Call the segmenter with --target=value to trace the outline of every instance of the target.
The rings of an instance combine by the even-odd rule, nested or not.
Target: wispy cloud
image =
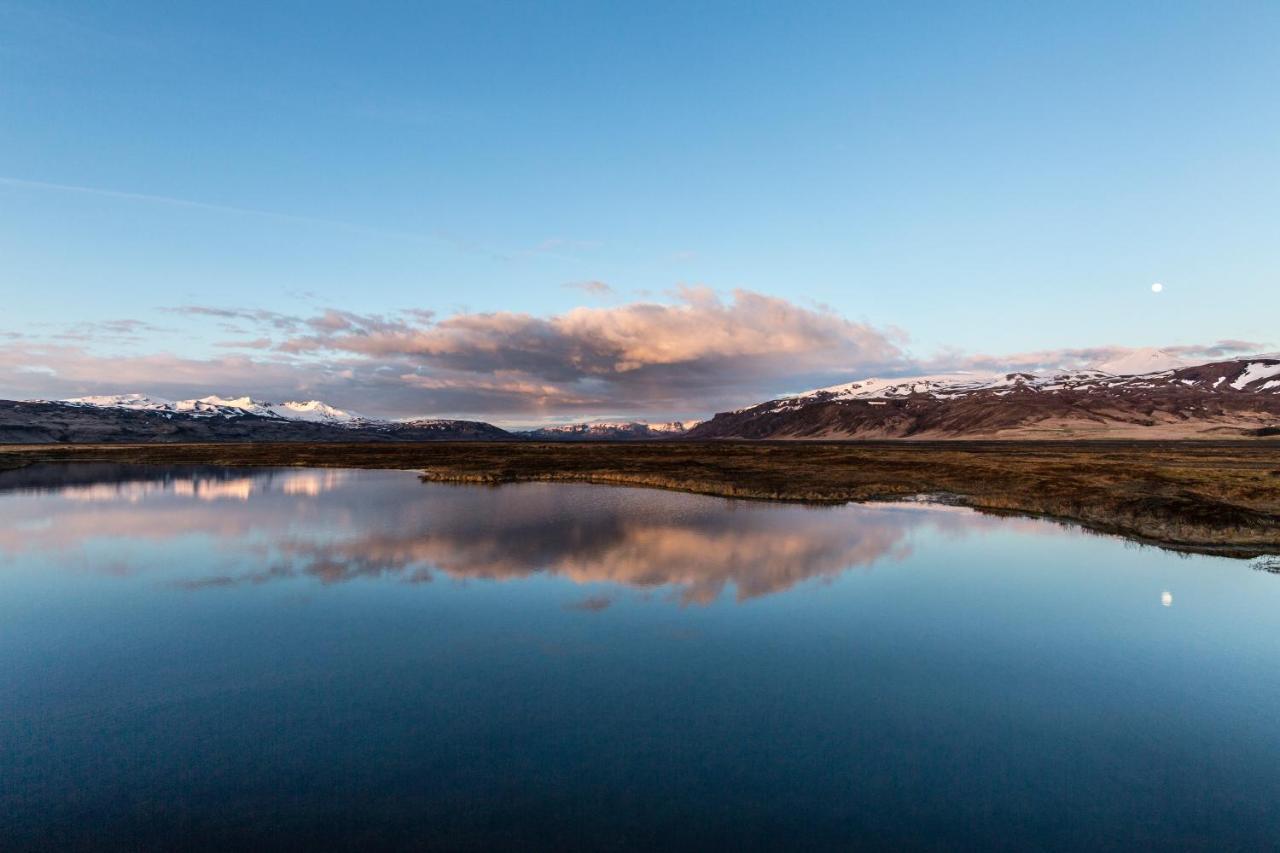
[[[595,241],[561,238],[549,238],[530,248],[523,250],[518,254],[529,257],[545,256],[577,261],[581,260],[578,253],[585,252],[598,248],[601,244]]]
[[[595,280],[586,280],[588,281],[568,282],[563,287],[579,290],[594,296],[607,296],[615,294],[615,289],[603,281]]]
[[[258,309],[216,307],[199,305],[163,306],[160,311],[174,314],[199,317],[206,317],[234,321],[242,321],[254,324],[271,326],[278,330],[290,332],[296,330],[302,322],[302,318],[277,312]]]
[[[1083,368],[1117,359],[1138,352],[1140,348],[1115,345],[1081,348],[1063,348],[998,355],[990,354],[967,354],[955,351],[942,353],[916,364],[920,373],[959,370],[988,371],[1027,371]],[[1223,340],[1208,344],[1170,345],[1159,348],[1162,352],[1191,361],[1233,357],[1238,355],[1261,352],[1268,347],[1267,343],[1238,340]]]
[[[128,342],[142,342],[147,336],[170,331],[171,330],[139,319],[113,319],[98,321],[76,323],[53,335],[55,339],[68,341],[101,342],[123,343]]]
[[[4,176],[0,176],[0,185],[24,189],[85,195],[129,201],[180,207],[216,212],[349,228],[365,228],[351,223],[246,207],[213,203],[159,194],[143,193],[88,186],[41,181]]]
[[[601,595],[592,595],[580,600],[574,601],[565,605],[566,609],[588,612],[599,612],[607,609],[614,603],[612,597]]]
[[[335,219],[323,218],[249,207],[223,204],[159,194],[126,191],[90,186],[33,180],[0,175],[0,185],[19,189],[91,196],[122,201],[176,207],[239,216],[245,216],[335,229],[402,240],[438,242],[466,253],[480,255],[499,261],[511,261],[510,254],[490,248],[443,229],[434,229],[424,233],[405,231]]]
[[[217,341],[212,345],[219,348],[232,349],[241,349],[264,350],[270,349],[273,345],[272,339],[265,337],[244,340],[235,340]]]

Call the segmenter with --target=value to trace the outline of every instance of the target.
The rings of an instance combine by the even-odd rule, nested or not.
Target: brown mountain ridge
[[[951,374],[943,376],[861,381],[768,401],[739,411],[722,413],[690,430],[688,439],[936,439],[1227,438],[1280,434],[1280,356],[1222,361],[1133,376],[1111,374],[1096,370],[1063,371],[1049,374],[1015,373],[992,375]]]

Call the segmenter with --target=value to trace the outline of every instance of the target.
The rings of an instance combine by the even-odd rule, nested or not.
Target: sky
[[[94,393],[320,399],[372,415],[472,416],[506,425],[616,417],[691,418],[857,377],[952,370],[1071,366],[1136,347],[1163,347],[1203,359],[1280,348],[1280,3],[381,3],[0,2],[0,398],[54,398]]]

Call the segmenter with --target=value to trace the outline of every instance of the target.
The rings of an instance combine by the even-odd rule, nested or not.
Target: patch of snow
[[[304,402],[287,402],[275,405],[268,405],[269,411],[279,417],[295,420],[326,423],[340,423],[344,424],[369,421],[369,419],[356,413],[336,408],[320,401],[313,400]]]
[[[172,401],[163,398],[153,397],[136,393],[130,394],[87,396],[67,399],[59,401],[67,404],[86,406],[137,409],[142,410],[168,410],[174,405]]]
[[[1280,374],[1280,362],[1275,363],[1261,362],[1250,362],[1242,374],[1236,380],[1231,383],[1231,387],[1237,390],[1242,390],[1248,385]]]
[[[1139,350],[1101,365],[1098,369],[1044,372],[978,373],[963,372],[912,377],[864,379],[782,397],[763,405],[776,412],[790,411],[817,403],[846,401],[903,399],[916,395],[923,395],[939,400],[950,400],[981,392],[1002,396],[1014,393],[1045,393],[1082,392],[1130,389],[1155,390],[1175,383],[1187,387],[1203,387],[1208,381],[1176,376],[1166,365],[1181,360],[1158,350]],[[1233,385],[1238,390],[1246,385],[1280,374],[1280,364],[1269,362],[1252,363]]]
[[[703,421],[697,420],[650,423],[643,421],[598,421],[547,426],[529,431],[534,433],[558,435],[603,435],[615,433],[633,433],[642,432],[661,434],[678,434],[686,432]]]
[[[785,396],[780,400],[802,400],[822,396],[834,399],[876,399],[908,396],[912,394],[926,394],[971,387],[990,387],[1005,380],[1003,375],[960,372],[948,374],[894,378],[869,378]]]
[[[272,403],[255,400],[247,396],[228,398],[212,395],[197,399],[175,401],[139,394],[124,394],[80,397],[58,401],[71,405],[186,414],[198,417],[237,417],[245,415],[341,425],[371,424],[377,421],[348,411],[342,410],[319,401]]]

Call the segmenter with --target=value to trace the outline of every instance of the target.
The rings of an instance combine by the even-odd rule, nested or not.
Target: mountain
[[[435,419],[396,421],[371,418],[318,401],[272,403],[248,398],[207,397],[176,401],[136,394],[74,398],[68,400],[0,401],[0,443],[70,443],[281,441],[325,442],[471,440],[609,441],[679,439],[788,439],[1223,438],[1280,434],[1280,354],[1148,370],[1151,365],[1169,364],[1172,357],[1158,351],[1141,351],[1089,369],[1056,372],[960,373],[904,378],[865,379],[778,398],[701,422],[597,422],[544,427],[513,434],[485,422]]]
[[[1120,356],[1103,361],[1092,366],[1096,371],[1118,375],[1141,375],[1176,369],[1182,367],[1188,366],[1186,360],[1181,357],[1156,348],[1139,348]]]
[[[58,401],[0,401],[0,444],[263,441],[353,442],[370,441],[513,440],[512,434],[485,422],[436,419],[393,421],[365,417],[318,401],[271,403],[245,398],[206,397],[194,400],[174,401],[134,394],[112,396],[84,397]]]
[[[1131,374],[1114,371],[1140,369],[1159,357],[1150,355],[1126,362],[1098,366],[1112,368],[1042,373],[973,374],[963,373],[906,378],[866,379],[771,400],[736,412],[721,413],[689,431],[687,438],[817,439],[824,438],[882,439],[1021,438],[1140,438],[1235,437],[1280,432],[1280,356],[1261,356]]]
[[[534,439],[548,441],[638,440],[670,439],[683,436],[701,421],[676,421],[661,423],[633,422],[600,422],[559,425],[524,431],[517,434]]]
[[[73,406],[190,414],[197,417],[238,417],[246,414],[290,420],[339,425],[374,423],[375,419],[366,418],[355,413],[342,410],[319,401],[273,403],[257,401],[247,396],[230,399],[214,396],[182,401],[175,401],[138,394],[79,397],[58,401]]]

